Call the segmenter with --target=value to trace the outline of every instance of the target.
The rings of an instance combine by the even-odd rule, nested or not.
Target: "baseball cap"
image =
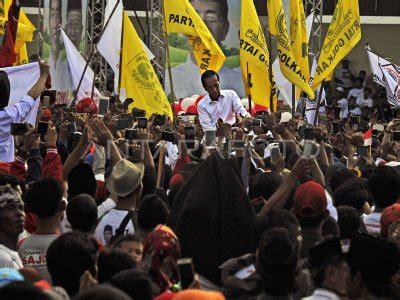
[[[381,234],[386,237],[388,236],[388,229],[391,224],[395,222],[400,220],[400,203],[396,203],[384,209],[381,215],[380,224],[381,222]]]
[[[325,191],[323,187],[319,184],[311,180],[299,186],[295,193],[293,204],[293,211],[296,215],[304,217],[315,217],[320,215],[327,211],[327,200]]]
[[[81,100],[80,100],[77,105],[76,108],[76,112],[79,113],[97,114],[98,110],[97,105],[94,99],[90,98],[85,98]]]
[[[120,197],[124,197],[135,191],[140,184],[142,180],[144,173],[144,165],[141,163],[133,163],[125,159],[119,160],[119,162],[115,164],[109,177],[106,183],[107,188],[111,194],[114,194]]]
[[[289,112],[284,112],[281,114],[281,118],[280,123],[285,123],[290,122],[288,121],[292,119],[292,114]]]

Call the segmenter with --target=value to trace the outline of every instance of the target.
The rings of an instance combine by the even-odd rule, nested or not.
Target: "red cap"
[[[396,203],[384,209],[381,215],[380,223],[381,225],[381,234],[386,237],[388,236],[388,230],[390,225],[395,222],[400,220],[400,203]]]
[[[11,174],[11,165],[8,163],[1,161],[0,162],[0,174]]]
[[[184,182],[184,179],[182,175],[178,173],[179,174],[175,174],[170,180],[169,185],[171,187],[179,184]]]
[[[85,98],[81,100],[80,100],[77,105],[76,108],[77,113],[84,113],[93,114],[97,114],[98,110],[95,100],[91,98]]]
[[[315,217],[320,215],[326,212],[327,208],[327,200],[325,191],[323,187],[319,184],[311,180],[299,186],[295,193],[293,204],[293,209],[295,214],[299,216],[306,217]]]
[[[47,109],[43,111],[42,121],[47,122],[51,121],[52,117],[52,114],[50,110],[48,109]]]

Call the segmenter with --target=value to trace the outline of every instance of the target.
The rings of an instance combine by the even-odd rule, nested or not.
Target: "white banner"
[[[12,105],[18,102],[24,97],[36,82],[40,75],[39,63],[34,63],[26,64],[13,67],[0,68],[0,70],[6,72],[8,76],[10,83],[10,89],[11,87],[9,105]],[[35,126],[36,122],[37,113],[39,105],[40,100],[37,100],[35,106],[28,115],[25,120],[27,122]]]
[[[86,61],[78,50],[66,34],[64,30],[61,27],[61,32],[65,47],[68,61],[69,67],[71,73],[73,85],[75,90],[78,88],[79,82],[84,70],[86,63]],[[78,102],[84,98],[91,97],[92,87],[93,86],[94,74],[93,70],[88,66],[82,80],[78,93]],[[94,91],[94,99],[98,98],[100,95],[100,93],[95,86]]]

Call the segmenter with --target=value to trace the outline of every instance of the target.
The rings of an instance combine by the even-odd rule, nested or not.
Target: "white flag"
[[[123,17],[123,5],[121,0],[108,0],[107,3],[104,16],[105,23],[104,24],[105,28],[100,40],[97,45],[97,49],[100,53],[105,59],[112,69],[114,73],[114,90],[118,93],[119,72],[119,68],[121,48],[122,27]],[[149,59],[152,60],[154,56],[144,43],[141,41],[143,47]],[[117,7],[114,6],[117,4]]]
[[[25,64],[13,67],[1,68],[0,67],[0,71],[3,71],[7,73],[10,83],[10,89],[11,87],[9,105],[12,105],[20,101],[28,92],[36,82],[40,75],[40,69],[38,63],[31,63],[29,64]],[[36,122],[37,113],[40,102],[41,101],[37,100],[34,107],[25,119],[25,121],[35,126]]]
[[[399,109],[400,105],[400,98],[399,79],[400,75],[399,71],[396,67],[395,65],[391,64],[387,65],[382,65],[381,68],[385,85],[385,86],[387,93],[387,99],[390,104]]]
[[[306,103],[306,108],[305,113],[307,121],[311,124],[313,124],[315,117],[319,97],[320,89],[320,85],[315,92],[315,99],[309,99],[307,96]],[[322,95],[320,100],[320,104],[319,113],[323,113],[327,110],[325,110],[326,102],[326,94],[324,89],[322,89]],[[316,59],[314,57],[311,72],[310,83],[311,87],[312,85],[316,71],[317,66],[318,64]],[[318,119],[317,121],[316,125],[317,123],[318,125]]]
[[[66,52],[71,75],[74,89],[76,90],[78,88],[79,82],[85,68],[86,61],[78,50],[69,38],[63,29],[61,27],[61,32],[63,39]],[[91,97],[92,88],[94,77],[94,73],[92,69],[88,66],[83,77],[77,96],[78,102],[84,98]],[[94,90],[94,99],[99,98],[100,94],[96,87]]]
[[[371,71],[373,78],[375,82],[382,86],[385,86],[384,77],[383,73],[380,66],[383,65],[388,65],[392,63],[382,57],[379,56],[368,49],[367,48],[367,52]]]

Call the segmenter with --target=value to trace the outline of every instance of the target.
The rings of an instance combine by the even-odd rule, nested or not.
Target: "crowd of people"
[[[335,77],[324,108],[325,114],[315,126],[298,113],[260,111],[252,115],[245,109],[234,91],[220,89],[221,78],[214,71],[206,71],[201,77],[206,96],[197,104],[198,115],[177,115],[173,120],[161,115],[148,116],[140,109],[129,110],[134,99],[128,99],[123,103],[111,96],[108,112],[99,116],[95,100],[87,98],[72,107],[58,104],[54,92],[45,88],[50,66],[40,62],[41,76],[21,102],[7,106],[12,85],[4,74],[0,74],[1,131],[0,168],[0,299],[128,299],[143,300],[158,299],[400,299],[399,251],[400,237],[400,172],[400,123],[377,86],[363,74],[355,78],[346,59]],[[40,100],[36,126],[24,124],[24,118],[34,106]]]

